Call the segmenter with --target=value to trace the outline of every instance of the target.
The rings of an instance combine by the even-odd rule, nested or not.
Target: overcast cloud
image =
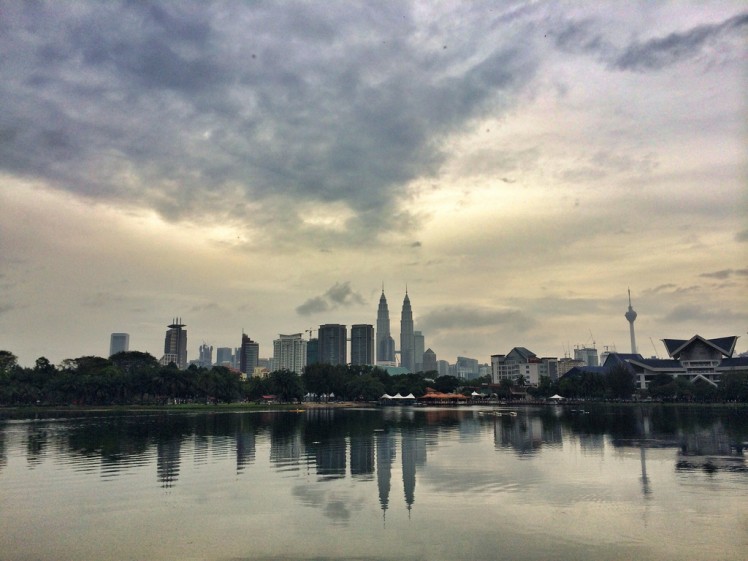
[[[396,342],[400,309],[407,282],[416,324],[438,356],[452,362],[458,353],[489,362],[489,356],[522,345],[544,355],[558,354],[595,336],[599,345],[626,347],[628,332],[623,315],[630,286],[643,338],[742,335],[748,326],[746,223],[745,70],[748,11],[742,2],[679,3],[457,2],[8,2],[0,10],[0,200],[5,218],[0,225],[0,344],[29,363],[42,354],[54,360],[108,351],[108,332],[130,331],[132,347],[159,355],[165,326],[176,315],[188,323],[190,359],[203,339],[217,346],[238,346],[242,328],[270,355],[273,337],[323,323],[375,323],[379,295],[384,281]]]

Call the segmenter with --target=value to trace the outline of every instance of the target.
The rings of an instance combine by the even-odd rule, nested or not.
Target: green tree
[[[298,374],[292,371],[285,369],[272,372],[269,376],[270,386],[272,394],[277,396],[282,402],[300,401],[303,395],[301,380]]]
[[[39,357],[35,362],[34,371],[44,376],[50,377],[56,374],[57,370],[55,366],[45,357]]]
[[[385,387],[380,380],[369,373],[356,377],[347,383],[346,394],[349,399],[353,400],[376,401],[385,391]]]
[[[218,377],[214,371],[202,368],[196,372],[196,387],[198,395],[207,402],[217,399],[216,393],[219,388],[219,382]],[[168,367],[172,367],[171,363]]]
[[[462,385],[460,379],[454,376],[446,375],[437,377],[434,381],[434,390],[444,393],[451,393],[455,391],[458,386]]]
[[[676,389],[676,399],[683,401],[692,401],[694,397],[694,391],[692,383],[688,380],[682,377],[675,377]]]
[[[113,381],[120,373],[119,369],[109,360],[98,356],[85,356],[74,359],[66,359],[61,364],[61,369],[66,375],[75,375],[78,392],[76,401],[86,404],[106,404],[114,402],[116,390]]]
[[[674,398],[677,392],[677,385],[672,375],[661,373],[653,377],[648,386],[649,395],[653,398],[669,400]]]
[[[730,401],[748,401],[748,372],[743,371],[741,372],[730,372],[722,375],[719,386],[719,395],[722,399]]]
[[[10,374],[12,370],[17,367],[17,357],[13,353],[4,350],[0,350],[0,376],[5,376]]]
[[[328,395],[332,393],[337,396],[341,396],[345,395],[347,384],[353,379],[361,373],[369,370],[364,366],[357,365],[353,366],[335,365],[317,363],[306,366],[301,377],[302,383],[306,392],[317,394],[317,396]],[[377,372],[377,369],[370,370],[373,376]]]
[[[252,376],[241,385],[246,398],[251,401],[259,401],[263,395],[267,395],[271,394],[270,381],[268,377]]]
[[[146,371],[153,371],[159,368],[159,364],[157,359],[148,353],[136,351],[128,351],[118,353],[110,357],[110,361],[126,374],[129,376],[134,376],[139,373]]]
[[[514,386],[514,381],[510,378],[504,378],[500,380],[498,389],[497,390],[497,396],[501,399],[510,399],[512,394],[512,389]]]
[[[237,400],[241,395],[241,378],[239,374],[228,369],[222,366],[214,366],[210,369],[216,380],[216,398],[223,402],[232,402]]]
[[[550,377],[546,376],[540,376],[539,382],[536,388],[530,387],[527,392],[533,397],[540,398],[546,398],[558,393],[558,384],[551,381]]]
[[[630,369],[627,364],[620,363],[611,367],[607,372],[605,376],[605,384],[611,397],[618,399],[630,399],[636,389],[634,374]]]
[[[703,379],[700,378],[692,382],[692,389],[694,397],[697,401],[707,402],[716,399],[718,395],[718,390],[716,386]]]
[[[399,393],[404,396],[412,393],[415,397],[419,397],[425,394],[426,384],[424,375],[421,373],[408,373],[395,376],[392,376],[390,380],[391,384],[387,392],[392,394]]]

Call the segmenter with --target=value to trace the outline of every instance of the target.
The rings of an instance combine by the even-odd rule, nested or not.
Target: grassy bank
[[[159,412],[181,413],[196,412],[251,412],[274,411],[297,411],[321,408],[347,408],[375,405],[368,403],[338,402],[326,403],[255,403],[244,403],[200,404],[196,403],[156,405],[144,405],[80,406],[76,405],[64,406],[22,406],[0,407],[0,416],[7,415],[25,415],[59,413],[85,413],[108,412],[136,413]]]
[[[324,403],[306,402],[298,404],[292,403],[232,403],[210,404],[197,403],[150,405],[116,405],[106,406],[102,405],[88,406],[71,405],[67,406],[18,406],[0,407],[0,417],[4,415],[25,415],[59,413],[85,413],[108,412],[136,413],[159,412],[181,413],[196,412],[251,412],[274,411],[300,411],[312,409],[377,407],[377,403],[367,402],[352,402],[343,401]],[[509,406],[513,407],[554,406],[601,405],[623,407],[638,407],[645,406],[711,408],[748,408],[748,403],[742,402],[726,403],[722,402],[710,403],[684,402],[624,402],[584,401],[570,400],[560,404],[533,401],[525,402],[520,401],[505,403],[490,403],[451,405],[443,406],[448,408],[481,406]],[[432,405],[429,407],[439,407],[439,405]]]

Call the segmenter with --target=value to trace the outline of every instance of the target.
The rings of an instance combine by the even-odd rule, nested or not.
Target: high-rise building
[[[424,370],[423,365],[423,358],[425,346],[425,339],[421,331],[414,331],[414,372],[421,372]]]
[[[425,372],[438,371],[437,360],[435,352],[429,348],[423,354],[423,365],[422,370]]]
[[[357,324],[351,326],[351,364],[364,365],[372,365],[374,362],[374,329],[372,325],[368,324]]]
[[[414,326],[411,305],[408,294],[407,289],[403,304],[401,315],[400,347],[401,367],[405,368],[408,372],[414,372],[415,365],[414,350]]]
[[[187,326],[181,322],[181,318],[175,318],[169,326],[165,336],[164,355],[160,362],[167,365],[173,362],[179,369],[185,369],[187,366],[187,332],[183,328]]]
[[[258,365],[259,355],[259,344],[251,339],[243,332],[241,346],[239,351],[240,361],[240,371],[250,376]]]
[[[110,348],[109,355],[110,357],[120,352],[129,352],[129,333],[112,333],[110,337]]]
[[[390,321],[387,301],[384,293],[384,289],[382,289],[377,315],[376,334],[376,359],[377,363],[385,363],[394,364],[395,360],[395,344],[390,332]]]
[[[296,334],[288,335],[280,334],[278,339],[273,341],[273,348],[274,352],[270,369],[271,371],[282,370],[288,370],[296,373],[301,374],[306,362],[307,341],[303,340],[301,332]]]
[[[586,348],[574,348],[574,360],[581,361],[587,366],[591,367],[595,367],[599,366],[597,350],[598,349],[585,347]]]
[[[220,347],[216,349],[216,364],[222,366],[234,366],[234,356],[231,348],[227,347]]]
[[[210,346],[204,343],[199,347],[199,358],[198,362],[200,366],[208,368],[212,366],[213,362],[212,363],[213,351],[213,346]]]
[[[627,312],[625,313],[625,317],[630,325],[631,354],[637,354],[634,326],[634,322],[637,318],[637,314],[632,307],[631,300],[630,290],[629,288],[628,293],[629,304]]]
[[[479,364],[477,359],[458,356],[455,365],[456,377],[463,379],[470,380],[478,377],[479,373]]]
[[[306,365],[319,363],[319,338],[312,338],[307,341],[307,356]]]
[[[437,360],[437,371],[439,376],[445,376],[450,375],[450,366],[448,361],[444,360]]]
[[[343,365],[347,364],[347,329],[345,325],[335,324],[325,324],[319,326],[318,335],[318,362],[326,364],[337,365]]]

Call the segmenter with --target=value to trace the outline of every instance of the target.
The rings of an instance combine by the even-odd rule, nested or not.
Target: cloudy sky
[[[416,325],[441,360],[467,355],[488,363],[491,355],[524,345],[539,355],[563,356],[579,344],[628,351],[627,288],[632,292],[640,353],[665,355],[660,339],[740,335],[737,351],[748,351],[748,175],[747,82],[748,8],[744,2],[315,2],[5,2],[0,9],[0,345],[28,365],[41,355],[53,361],[89,354],[107,355],[110,332],[130,332],[130,348],[162,355],[165,326],[177,315],[188,325],[189,358],[196,358],[198,345],[239,346],[242,330],[260,343],[261,356],[271,356],[273,338],[330,323],[375,323],[379,294],[384,283],[396,341],[401,305],[407,283]]]

